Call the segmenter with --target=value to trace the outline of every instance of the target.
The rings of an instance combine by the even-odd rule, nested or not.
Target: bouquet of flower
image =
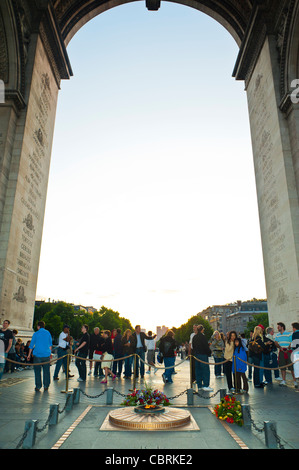
[[[243,425],[243,421],[240,402],[236,400],[234,396],[231,397],[227,395],[223,398],[222,398],[220,403],[214,407],[214,413],[218,419],[227,421],[229,423],[235,423],[241,427]]]
[[[164,394],[156,389],[154,390],[149,387],[144,388],[146,389],[140,390],[135,389],[131,394],[128,394],[124,401],[120,405],[126,406],[149,405],[155,405],[168,406],[171,404],[165,394]]]

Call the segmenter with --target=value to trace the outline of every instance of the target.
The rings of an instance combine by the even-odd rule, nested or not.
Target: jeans
[[[48,357],[38,357],[34,356],[33,359],[33,364],[36,364],[45,363],[47,364],[39,365],[34,365],[35,383],[36,388],[39,389],[42,387],[41,371],[43,368],[43,382],[44,388],[48,388],[50,384],[50,366],[49,362],[50,360],[50,356]]]
[[[195,363],[195,372],[196,380],[198,388],[207,387],[209,387],[210,379],[210,370],[209,365],[202,362],[200,362],[196,360]],[[206,362],[208,362],[208,355],[202,354],[196,354],[195,357],[200,360]]]
[[[224,371],[226,376],[227,384],[229,390],[233,388],[232,373],[232,361],[227,361],[229,362],[224,363]]]
[[[87,352],[85,353],[78,351],[79,356],[76,357],[75,365],[76,365],[78,370],[79,376],[81,379],[85,381],[86,379],[86,361],[87,360],[83,359],[87,357]]]
[[[63,364],[64,368],[66,374],[67,372],[67,350],[61,349],[63,348],[58,347],[57,349],[57,353],[58,359],[56,363],[55,371],[54,372],[54,378],[57,378],[61,367]],[[62,358],[61,360],[62,356],[66,356],[63,359]]]
[[[215,364],[214,368],[214,372],[216,377],[221,375],[221,371],[222,365],[220,365],[216,363],[223,362],[224,358],[222,356],[221,358],[217,357],[213,357]]]
[[[278,368],[277,370],[278,364],[277,354],[273,352],[271,352],[270,355],[270,362],[272,359],[272,366],[275,370],[274,371],[274,376],[276,379],[280,377],[280,372]]]
[[[124,360],[119,360],[114,362],[113,361],[112,371],[115,375],[116,373],[120,376],[122,371],[123,361]],[[114,359],[118,359],[123,357],[123,354],[119,353],[115,353],[114,355]]]
[[[139,357],[136,357],[136,377],[140,376],[139,375],[139,366],[140,368],[140,373],[141,377],[144,377],[144,371],[145,367],[144,367],[145,353],[143,348],[136,348],[136,354],[144,361],[139,360]]]
[[[131,377],[132,373],[132,370],[133,356],[129,357],[124,360],[124,366],[125,370],[124,371],[125,377]]]
[[[260,375],[260,371],[261,369],[254,367],[253,376],[253,382],[255,387],[260,385],[261,384]],[[253,365],[260,366],[261,364],[261,360],[260,358],[256,356],[252,356],[252,361]]]
[[[174,369],[173,367],[171,369],[171,365],[172,366],[174,366],[175,362],[175,356],[171,357],[164,357],[164,363],[165,367],[169,367],[168,369],[165,369],[164,376],[167,383],[173,383],[172,378],[172,376]]]
[[[252,379],[252,366],[249,366],[248,364],[248,379]],[[253,362],[252,356],[248,356],[248,363],[252,364]]]
[[[265,354],[264,357],[264,366],[268,368],[272,367],[271,354]],[[272,371],[270,370],[264,369],[264,373],[265,379],[268,383],[272,383]]]

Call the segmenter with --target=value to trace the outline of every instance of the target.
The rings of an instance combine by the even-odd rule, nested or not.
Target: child
[[[248,393],[248,383],[247,378],[245,373],[247,369],[247,366],[245,362],[247,362],[247,356],[246,351],[242,344],[241,338],[236,338],[234,342],[234,346],[235,346],[233,358],[232,371],[234,375],[236,383],[235,386],[237,392],[242,391]],[[243,387],[241,390],[241,378],[243,383]],[[236,366],[236,371],[234,370]]]

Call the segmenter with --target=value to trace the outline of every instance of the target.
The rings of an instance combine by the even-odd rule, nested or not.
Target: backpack
[[[252,352],[257,354],[262,353],[264,348],[256,341],[254,340],[250,340],[248,346],[249,350]]]
[[[172,345],[169,341],[165,341],[163,345],[163,352],[164,356],[168,354],[171,350]]]

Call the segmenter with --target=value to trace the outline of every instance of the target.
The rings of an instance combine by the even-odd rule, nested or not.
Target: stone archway
[[[77,31],[92,18],[104,11],[127,2],[127,0],[2,0],[0,8],[0,79],[5,83],[5,103],[0,106],[0,323],[7,317],[24,337],[31,334],[49,169],[57,100],[61,80],[71,78],[72,70],[65,47]],[[299,272],[299,172],[298,105],[292,98],[291,80],[298,78],[299,22],[299,0],[181,0],[177,2],[208,14],[228,30],[240,47],[233,74],[236,79],[244,81],[247,93],[256,179],[261,231],[270,322],[283,321],[290,327],[290,322],[299,320]],[[146,0],[145,6],[150,10],[158,10],[161,0]]]

